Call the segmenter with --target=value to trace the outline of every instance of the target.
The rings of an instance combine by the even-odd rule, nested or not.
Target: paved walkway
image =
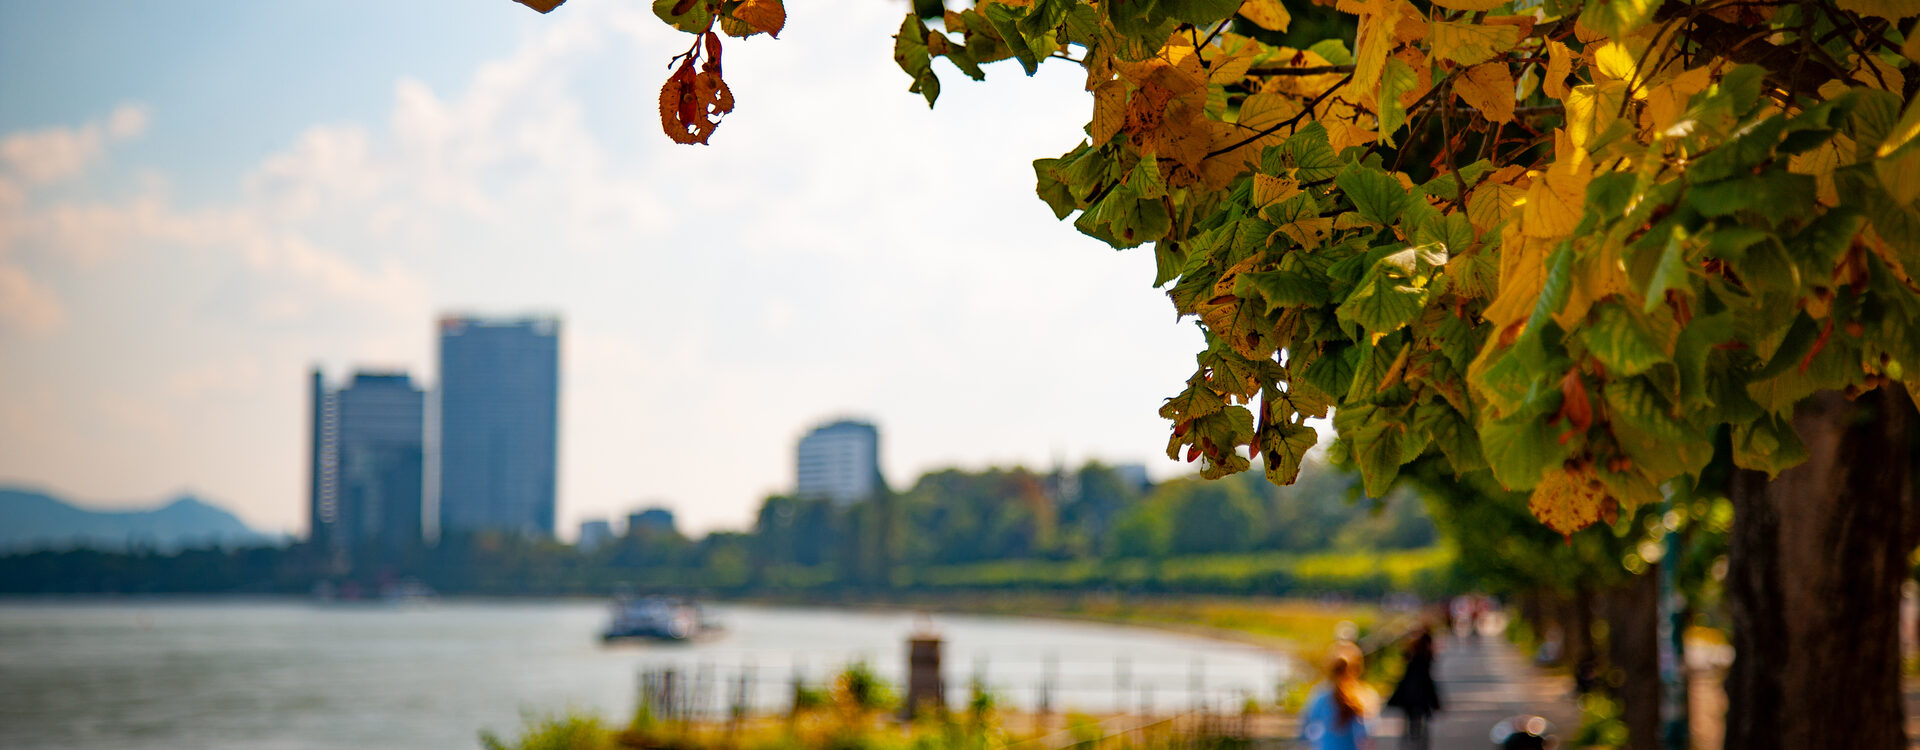
[[[1434,717],[1430,726],[1431,748],[1438,750],[1479,750],[1492,747],[1490,731],[1501,719],[1526,713],[1547,717],[1564,741],[1577,729],[1578,711],[1572,695],[1570,679],[1548,675],[1537,669],[1502,635],[1472,637],[1445,636],[1438,644],[1440,648],[1435,670],[1445,709]],[[1389,708],[1378,724],[1380,739],[1377,750],[1399,750],[1402,721],[1397,712]]]

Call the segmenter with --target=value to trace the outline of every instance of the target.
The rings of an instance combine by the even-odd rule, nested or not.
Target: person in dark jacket
[[[1435,651],[1433,639],[1428,628],[1422,626],[1407,645],[1405,653],[1405,671],[1386,704],[1405,713],[1406,721],[1402,747],[1408,750],[1425,750],[1430,747],[1427,723],[1432,714],[1441,709],[1441,697],[1433,676],[1433,666]]]

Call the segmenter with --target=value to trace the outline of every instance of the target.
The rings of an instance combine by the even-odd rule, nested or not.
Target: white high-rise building
[[[865,421],[839,420],[815,428],[800,441],[797,450],[795,495],[801,498],[828,498],[837,506],[845,506],[874,496],[881,487],[878,452],[878,433],[874,425]]]

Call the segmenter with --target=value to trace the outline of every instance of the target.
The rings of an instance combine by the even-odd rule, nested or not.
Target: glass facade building
[[[311,519],[314,539],[341,556],[396,555],[419,544],[422,539],[425,395],[405,373],[356,373],[345,389],[329,390],[320,371],[312,372],[313,419],[312,490]]]
[[[446,317],[439,322],[439,387],[436,393],[437,514],[440,536],[496,531],[548,538],[555,536],[555,512],[559,370],[559,321],[552,317],[501,319]]]
[[[840,420],[818,427],[802,438],[797,447],[795,495],[801,498],[829,498],[835,505],[844,506],[872,497],[882,485],[879,465],[877,428],[871,423],[853,420]]]

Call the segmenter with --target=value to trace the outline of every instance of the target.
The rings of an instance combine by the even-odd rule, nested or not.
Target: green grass
[[[1054,590],[1116,588],[1154,592],[1249,594],[1339,593],[1372,596],[1394,591],[1419,592],[1439,586],[1450,572],[1455,554],[1449,547],[1437,547],[1409,550],[1336,552],[1307,554],[1272,552],[1181,557],[1156,561],[1143,559],[1047,561],[1043,560],[1010,560],[921,568],[898,575],[895,582],[905,588],[928,590],[959,589],[1031,589]]]

